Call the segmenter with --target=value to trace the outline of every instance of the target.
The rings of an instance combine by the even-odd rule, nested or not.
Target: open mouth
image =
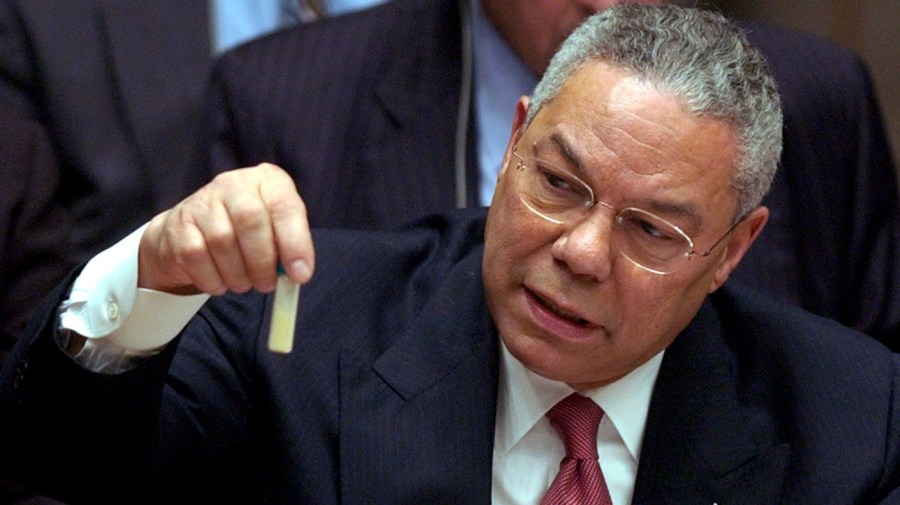
[[[587,327],[591,325],[590,321],[584,319],[575,314],[566,311],[550,301],[540,296],[533,292],[530,292],[531,295],[537,303],[538,303],[548,311],[562,319],[579,326],[583,327]]]

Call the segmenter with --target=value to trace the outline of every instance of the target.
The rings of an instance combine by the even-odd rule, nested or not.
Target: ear
[[[524,130],[526,117],[530,100],[528,96],[522,96],[516,103],[511,131],[503,161],[498,177],[498,181],[503,175],[509,162],[513,148],[521,137]]]
[[[749,248],[759,235],[768,219],[769,211],[766,207],[760,206],[750,212],[734,229],[724,245],[727,249],[719,262],[709,289],[709,293],[715,292],[725,282],[737,266]]]

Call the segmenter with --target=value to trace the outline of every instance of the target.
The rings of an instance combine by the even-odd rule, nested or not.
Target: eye
[[[661,229],[652,223],[646,220],[634,219],[636,225],[642,233],[654,239],[665,240],[669,240],[673,239],[672,235]]]
[[[571,199],[579,201],[592,199],[592,194],[589,188],[573,175],[568,173],[563,170],[535,160],[535,174],[538,180],[538,185],[542,194],[546,197],[551,198],[560,198]]]
[[[616,220],[624,232],[632,241],[647,244],[663,244],[671,242],[676,242],[680,244],[684,240],[673,227],[660,220],[653,219],[649,217],[644,217],[633,210],[629,209],[618,216]]]
[[[548,171],[544,170],[541,172],[547,183],[547,184],[556,189],[563,190],[574,190],[573,185],[570,181],[565,178],[560,176],[555,173]]]

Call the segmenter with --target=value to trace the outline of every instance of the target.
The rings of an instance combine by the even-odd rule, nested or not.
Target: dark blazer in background
[[[767,227],[735,273],[736,279],[866,332],[900,352],[900,205],[895,168],[869,72],[862,61],[847,49],[815,37],[770,26],[746,24],[750,41],[764,52],[777,81],[782,98],[785,122],[782,162],[773,189],[764,202],[773,212]]]
[[[94,376],[74,364],[55,344],[55,299],[42,309],[46,324],[16,348],[0,380],[0,422],[15,422],[16,441],[8,446],[38,490],[77,503],[131,503],[158,491],[158,503],[396,504],[489,504],[500,340],[488,312],[482,285],[483,211],[470,211],[433,220],[404,234],[316,231],[317,272],[302,294],[293,353],[276,354],[266,350],[270,297],[256,293],[213,298],[187,327],[177,342],[136,370],[117,376]],[[633,499],[635,505],[710,504],[874,505],[900,502],[900,358],[865,336],[732,285],[713,295],[665,353],[651,401]],[[91,485],[101,475],[111,486]],[[150,477],[156,459],[159,480]]]
[[[461,75],[460,13],[456,0],[396,0],[382,7],[281,32],[224,55],[215,69],[209,103],[211,167],[222,170],[271,160],[294,174],[314,226],[374,228],[398,224],[431,212],[454,207],[454,145]],[[900,208],[893,165],[866,68],[852,52],[823,40],[766,26],[748,25],[750,37],[767,55],[783,95],[785,118],[785,148],[782,167],[766,203],[773,209],[771,222],[734,276],[778,297],[869,333],[900,350]],[[468,136],[468,201],[477,202],[473,127]]]
[[[50,290],[72,269],[67,215],[58,200],[59,176],[53,151],[45,132],[39,124],[0,106],[0,367],[23,331],[30,316]],[[63,505],[56,501],[34,495],[27,487],[10,479],[4,468],[4,462],[0,460],[0,503],[14,505]],[[11,461],[5,464],[16,466],[18,461]],[[7,450],[0,436],[0,446]]]
[[[65,275],[72,267],[68,238],[69,224],[65,211],[58,202],[59,176],[53,151],[41,125],[0,106],[0,364],[25,326],[31,313],[46,295]]]
[[[65,205],[72,210],[74,244],[80,257],[86,258],[113,243],[163,209],[168,208],[205,182],[195,171],[203,93],[211,64],[209,18],[206,0],[79,0],[74,2],[46,0],[3,0],[0,4],[0,102],[44,123],[59,155]]]

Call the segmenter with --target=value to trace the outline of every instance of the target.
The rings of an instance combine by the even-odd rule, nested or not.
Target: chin
[[[518,337],[503,340],[512,355],[531,371],[548,379],[563,382],[568,382],[576,378],[571,373],[573,357],[567,353],[561,351],[549,342],[538,337],[524,335],[520,332]]]

